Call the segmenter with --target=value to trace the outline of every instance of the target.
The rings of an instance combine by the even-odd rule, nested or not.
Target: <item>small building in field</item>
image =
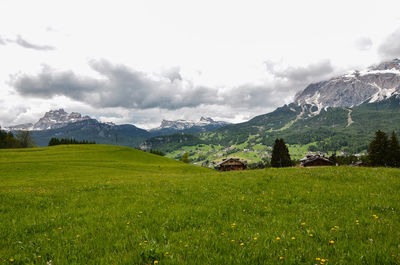
[[[300,165],[302,167],[309,167],[326,166],[334,166],[334,163],[327,158],[323,156],[319,155],[307,155],[307,156],[299,161],[301,162]]]
[[[351,164],[348,166],[357,167],[366,167],[369,165],[365,162],[361,161],[357,161],[357,162]]]
[[[247,163],[243,161],[239,161],[241,160],[237,158],[228,158],[217,164],[216,163],[215,169],[222,171],[240,170],[244,170],[247,169]]]

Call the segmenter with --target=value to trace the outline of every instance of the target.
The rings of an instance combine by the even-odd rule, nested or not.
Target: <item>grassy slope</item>
[[[221,173],[188,165],[128,148],[96,145],[83,146],[61,146],[49,148],[22,150],[0,150],[0,263],[27,264],[44,264],[51,259],[53,264],[153,264],[156,259],[161,264],[316,264],[316,258],[328,259],[327,264],[399,264],[400,220],[399,216],[400,202],[400,171],[396,169],[355,168],[339,167],[311,169],[293,168]]]

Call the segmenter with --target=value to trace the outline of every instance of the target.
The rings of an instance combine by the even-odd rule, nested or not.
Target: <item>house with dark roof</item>
[[[222,171],[240,170],[244,170],[247,169],[247,163],[243,161],[242,161],[238,158],[228,158],[217,164],[216,163],[215,169]]]
[[[327,158],[322,155],[318,154],[311,154],[309,155],[308,155],[304,158],[300,160],[300,166],[303,167],[308,167],[327,166],[332,166],[335,164]]]

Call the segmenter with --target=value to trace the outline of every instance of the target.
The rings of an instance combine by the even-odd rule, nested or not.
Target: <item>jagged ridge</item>
[[[299,105],[309,104],[317,107],[314,114],[318,113],[323,109],[329,107],[350,107],[357,106],[366,101],[374,102],[386,99],[396,94],[400,93],[400,59],[394,59],[393,61],[385,62],[362,71],[356,71],[329,80],[311,84],[302,91],[296,95],[294,102]]]

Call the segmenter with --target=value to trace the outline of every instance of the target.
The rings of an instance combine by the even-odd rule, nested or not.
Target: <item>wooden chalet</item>
[[[235,158],[228,158],[217,164],[216,163],[215,169],[222,171],[241,170],[245,170],[247,167],[247,163],[242,161],[239,160],[241,159]]]
[[[326,166],[332,166],[335,164],[327,158],[322,155],[307,155],[306,157],[300,160],[301,164],[299,165],[302,167],[309,167]]]

